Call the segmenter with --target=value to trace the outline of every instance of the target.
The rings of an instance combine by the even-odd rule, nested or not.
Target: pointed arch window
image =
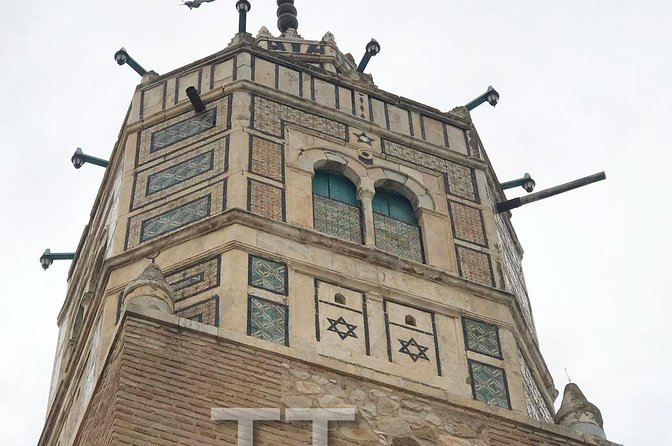
[[[313,206],[314,226],[316,230],[335,237],[357,243],[362,243],[362,218],[361,203],[357,197],[356,187],[345,177],[339,173],[327,171],[316,171],[312,184],[313,194]]]
[[[405,197],[393,191],[385,189],[377,189],[373,200],[374,222],[376,245],[379,249],[416,262],[423,263],[424,259],[420,228],[416,218],[413,206]]]

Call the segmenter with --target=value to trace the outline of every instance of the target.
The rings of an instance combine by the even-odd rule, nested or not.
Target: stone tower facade
[[[330,424],[329,439],[332,445],[607,445],[599,412],[574,385],[557,417],[553,405],[558,393],[539,349],[521,266],[522,250],[507,213],[497,214],[494,206],[505,198],[465,107],[447,113],[378,89],[370,76],[359,72],[352,56],[342,54],[330,32],[320,41],[305,40],[291,27],[276,37],[263,27],[256,38],[240,32],[225,50],[164,75],[146,73],[134,96],[70,273],[68,292],[59,319],[60,332],[47,419],[39,446],[102,445],[235,445],[237,441],[237,423],[211,420],[212,408],[356,408],[356,421]],[[255,445],[311,445],[311,422],[286,420],[255,423]],[[195,86],[207,108],[197,113],[184,90]]]

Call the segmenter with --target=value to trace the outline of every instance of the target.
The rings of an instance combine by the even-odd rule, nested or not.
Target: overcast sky
[[[567,382],[564,368],[602,412],[609,439],[629,445],[668,444],[672,405],[670,301],[668,290],[671,249],[669,191],[670,169],[672,2],[666,1],[427,0],[423,1],[297,0],[301,35],[316,40],[332,30],[342,51],[359,58],[372,35],[382,44],[382,51],[367,68],[380,88],[447,111],[480,95],[491,83],[502,95],[496,110],[483,104],[472,115],[500,180],[514,179],[529,171],[541,189],[604,170],[609,180],[514,211],[514,223],[526,252],[524,264],[542,350],[560,392]],[[112,56],[123,44],[145,68],[164,73],[225,48],[238,27],[234,0],[219,0],[192,11],[172,0],[60,1],[4,1],[0,14],[0,86],[5,101],[0,109],[1,189],[0,273],[5,286],[0,298],[4,315],[0,327],[0,445],[13,446],[36,445],[43,424],[57,334],[56,317],[64,299],[68,262],[58,262],[44,273],[37,260],[44,248],[67,252],[76,248],[104,172],[91,164],[76,172],[68,160],[77,145],[94,156],[109,157],[139,77],[127,67],[117,67]],[[264,24],[275,34],[275,2],[253,0],[248,27],[254,34]],[[511,191],[509,197],[521,195],[522,189]]]

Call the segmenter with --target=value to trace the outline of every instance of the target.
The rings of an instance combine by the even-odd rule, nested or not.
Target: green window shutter
[[[324,172],[316,172],[316,173],[313,179],[312,187],[315,194],[325,197],[329,198],[329,179],[328,175]]]
[[[404,197],[394,192],[386,190],[378,190],[373,201],[373,208],[374,212],[393,218],[393,219],[417,226],[417,221],[414,214],[414,210],[410,202]]]
[[[355,186],[346,178],[339,174],[329,172],[319,171],[315,175],[313,181],[313,193],[328,198],[354,206],[360,207],[360,203],[357,197],[357,192]]]

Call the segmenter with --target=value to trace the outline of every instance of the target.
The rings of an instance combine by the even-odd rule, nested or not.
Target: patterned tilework
[[[213,326],[219,326],[219,299],[216,295],[215,297],[180,310],[176,310],[176,315],[179,317],[192,320]]]
[[[221,259],[218,255],[218,257],[196,263],[166,275],[166,279],[174,289],[177,302],[202,293],[209,290],[216,288],[220,285]]]
[[[225,184],[221,182],[198,191],[148,211],[130,217],[127,230],[126,249],[132,248],[147,241],[166,234],[178,229],[222,212],[224,208],[225,190]]]
[[[505,372],[503,369],[474,361],[469,360],[469,370],[471,381],[473,395],[474,399],[481,401],[491,406],[510,409],[510,405]]]
[[[374,222],[376,245],[379,249],[404,258],[421,263],[424,261],[420,231],[419,227],[402,222],[374,212]]]
[[[484,229],[482,210],[448,200],[449,210],[452,222],[453,233],[455,238],[461,240],[470,242],[482,246],[487,246],[487,241]]]
[[[475,185],[476,183],[474,172],[471,168],[450,161],[446,161],[445,177],[446,183],[447,193],[475,202],[479,202],[479,196]]]
[[[347,140],[348,134],[347,127],[343,124],[315,115],[272,101],[259,97],[254,97],[254,128],[277,137],[283,137],[283,121],[304,127],[311,130],[343,140]]]
[[[187,180],[205,172],[209,171],[213,168],[214,152],[208,152],[197,156],[186,161],[149,176],[147,183],[147,195],[151,195]]]
[[[280,221],[284,221],[285,216],[284,205],[284,190],[280,188],[264,183],[250,179],[248,187],[248,210],[256,214],[276,220]]]
[[[360,208],[353,206],[315,194],[313,194],[314,228],[318,231],[342,239],[357,243],[362,243],[361,218],[361,212]]]
[[[288,335],[287,331],[288,315],[288,309],[286,305],[276,303],[263,299],[252,296],[249,296],[248,307],[248,335],[253,336],[266,341],[288,346]]]
[[[499,336],[497,327],[492,325],[465,318],[463,319],[466,349],[497,358],[502,358]]]
[[[280,182],[284,181],[283,145],[254,136],[251,136],[250,161],[249,171],[273,179]]]
[[[161,150],[169,146],[206,131],[212,128],[216,125],[216,109],[211,109],[196,115],[186,120],[177,123],[158,131],[152,133],[150,147],[151,153]]]
[[[494,279],[489,255],[478,251],[461,246],[456,246],[458,264],[460,275],[466,279],[490,286],[494,286]]]
[[[287,267],[285,264],[253,256],[249,256],[249,285],[258,288],[277,293],[286,295],[288,290],[287,279]]]
[[[140,241],[143,242],[154,238],[189,224],[203,219],[210,215],[211,209],[211,196],[208,195],[196,200],[165,212],[156,216],[143,221],[140,236]]]
[[[170,196],[175,193],[224,173],[227,165],[228,136],[198,147],[182,155],[145,170],[138,171],[135,176],[131,211],[148,204]]]
[[[475,131],[470,129],[466,131],[467,145],[468,153],[470,157],[477,158],[481,159],[481,147],[479,139]]]
[[[383,143],[383,152],[388,155],[401,160],[436,171],[445,173],[447,193],[475,202],[479,201],[478,194],[475,185],[474,171],[470,168],[444,159],[400,144],[384,140]]]
[[[514,241],[507,225],[504,219],[509,218],[497,213],[495,219],[497,227],[504,280],[504,285],[506,290],[514,294],[522,311],[527,326],[536,338],[536,331],[530,303],[526,288],[522,266],[522,258],[517,249]]]
[[[137,165],[141,165],[153,160],[164,157],[169,154],[190,146],[194,143],[218,133],[229,129],[230,95],[208,105],[208,110],[198,115],[191,111],[159,123],[145,130],[140,134],[137,158]]]
[[[528,415],[538,420],[549,422],[553,422],[553,417],[545,401],[542,396],[538,386],[523,356],[519,352],[519,359],[523,381],[525,398]]]

